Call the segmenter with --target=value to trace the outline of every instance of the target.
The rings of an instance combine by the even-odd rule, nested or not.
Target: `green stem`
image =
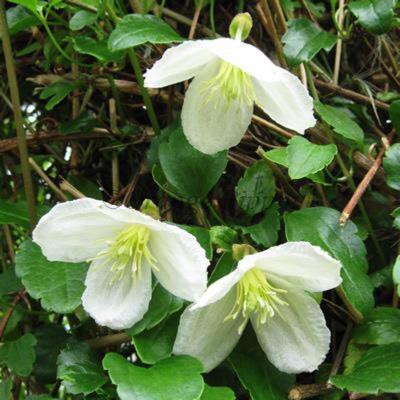
[[[209,210],[211,214],[218,222],[220,224],[224,226],[228,226],[228,224],[220,217],[211,204],[207,198],[206,200],[205,198],[204,203],[207,207]]]
[[[36,222],[35,203],[35,199],[30,168],[28,158],[28,153],[21,109],[21,105],[18,84],[15,70],[12,50],[10,38],[8,30],[5,9],[5,0],[0,0],[0,32],[1,34],[9,84],[17,135],[18,145],[22,172],[25,192],[28,206],[28,211],[31,227],[34,228]]]

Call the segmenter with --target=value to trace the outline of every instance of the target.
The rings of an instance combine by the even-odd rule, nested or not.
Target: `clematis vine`
[[[145,75],[145,87],[162,88],[194,77],[185,95],[182,112],[182,122],[183,130],[190,144],[203,153],[212,154],[238,144],[250,124],[255,103],[279,124],[303,134],[304,130],[315,125],[315,119],[313,115],[313,102],[306,89],[297,77],[286,70],[277,66],[262,52],[254,46],[242,42],[249,34],[252,23],[250,15],[246,13],[237,15],[232,22],[230,29],[231,38],[221,38],[213,40],[188,41],[166,51],[163,56]]]
[[[316,369],[324,359],[329,349],[330,333],[319,305],[309,293],[327,290],[338,286],[341,282],[340,274],[341,264],[321,249],[306,242],[290,242],[262,252],[243,256],[234,271],[212,284],[198,301],[187,308],[181,316],[177,337],[173,349],[173,353],[191,355],[202,361],[206,372],[212,370],[228,356],[235,346],[249,321],[251,322],[261,347],[269,359],[279,370],[289,373],[311,372]]]
[[[33,239],[41,248],[44,255],[51,261],[80,262],[89,260],[90,264],[85,283],[86,288],[82,297],[83,307],[95,320],[98,324],[115,329],[123,329],[131,327],[143,317],[148,308],[152,292],[152,272],[162,286],[175,295],[189,301],[197,300],[205,291],[207,283],[207,267],[209,263],[202,248],[194,237],[179,227],[158,221],[138,211],[123,206],[119,207],[96,200],[87,198],[58,204],[41,219],[33,232]]]

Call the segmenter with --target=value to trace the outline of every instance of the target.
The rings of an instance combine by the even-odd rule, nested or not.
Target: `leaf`
[[[68,120],[62,123],[60,127],[60,131],[62,134],[83,133],[88,133],[92,132],[96,125],[96,119],[94,114],[88,111],[84,111],[78,118],[72,120]]]
[[[400,292],[400,256],[397,256],[395,263],[393,267],[393,281],[394,283],[397,287],[397,293],[399,296]]]
[[[199,201],[205,197],[218,181],[224,171],[227,164],[226,151],[220,152],[213,155],[207,155],[195,149],[190,145],[185,137],[180,122],[171,133],[169,131],[167,136],[163,138],[159,144],[159,160],[163,171],[168,182],[177,190],[179,195],[188,201],[194,203]]]
[[[7,378],[7,379],[0,382],[0,398],[6,400],[11,400],[12,398],[12,394],[11,392],[13,383],[12,382],[12,378]]]
[[[400,135],[400,100],[396,100],[391,103],[389,107],[389,113],[390,119],[394,128],[395,128],[397,135]]]
[[[293,179],[301,179],[322,170],[331,163],[337,153],[337,148],[334,144],[322,145],[313,144],[306,139],[299,136],[296,136],[289,140],[288,152],[289,176]]]
[[[123,52],[119,51],[117,52],[113,52],[108,49],[106,40],[96,40],[88,36],[77,35],[79,36],[73,36],[74,50],[81,54],[86,54],[94,57],[100,61],[105,62],[117,62],[123,57]]]
[[[386,152],[383,161],[383,165],[386,176],[386,181],[387,185],[393,189],[400,191],[400,143],[396,143],[391,146]]]
[[[17,6],[11,8],[7,10],[6,14],[9,33],[11,36],[21,31],[34,26],[40,24],[40,20],[23,6]]]
[[[346,112],[339,110],[334,107],[329,105],[325,105],[317,101],[314,105],[316,111],[326,123],[330,125],[336,133],[346,139],[348,139],[356,144],[360,148],[362,148],[364,140],[364,133],[360,126],[350,118]]]
[[[201,396],[200,400],[235,400],[236,398],[234,393],[230,388],[226,387],[212,387],[206,384],[204,387],[204,390]]]
[[[366,29],[370,33],[378,35],[388,32],[391,28],[394,15],[394,9],[396,2],[395,0],[358,0],[350,2],[349,7],[350,11],[358,18],[358,21],[362,27]]]
[[[248,328],[242,336],[239,343],[228,359],[233,367],[241,383],[249,392],[252,400],[286,400],[289,387],[293,385],[295,381],[294,376],[279,371],[269,362],[264,353],[259,346],[257,340],[253,331]]]
[[[133,342],[137,353],[143,363],[150,364],[154,364],[162,360],[167,358],[171,355],[177,332],[180,316],[180,314],[175,314],[163,321],[163,322],[151,329],[133,337]]]
[[[101,191],[98,185],[90,180],[86,177],[81,175],[77,175],[70,173],[67,177],[67,181],[73,185],[77,189],[87,197],[89,197],[93,199],[102,200],[103,196]],[[75,199],[71,194],[71,200]]]
[[[130,14],[125,16],[117,25],[111,34],[108,41],[108,46],[111,51],[123,50],[149,42],[155,44],[178,42],[182,42],[183,40],[169,25],[157,16],[151,15]]]
[[[184,198],[179,194],[178,195],[178,190],[169,183],[162,169],[159,165],[155,164],[152,168],[152,177],[155,183],[165,192],[170,196],[180,201],[185,202],[190,202]]]
[[[212,243],[218,248],[223,249],[227,251],[231,251],[233,243],[238,243],[239,239],[238,233],[233,229],[229,227],[225,226],[221,226],[212,226],[210,229],[210,234]]]
[[[74,31],[78,31],[82,29],[87,26],[93,25],[96,21],[98,16],[94,13],[84,10],[80,10],[71,18],[69,22],[69,26],[70,30]]]
[[[49,99],[45,107],[49,111],[51,110],[58,104],[63,100],[73,91],[78,87],[78,84],[67,81],[58,81],[44,88],[40,94],[39,98],[43,100],[45,99]]]
[[[10,369],[18,375],[24,377],[30,375],[32,371],[32,366],[35,359],[35,354],[34,347],[37,343],[36,338],[31,334],[29,333],[22,336],[18,339],[14,341],[6,342],[0,347],[0,363],[5,363],[9,369]]]
[[[138,367],[130,363],[120,355],[115,353],[108,353],[103,360],[103,367],[108,370],[112,382],[117,385],[117,391],[121,400],[195,400],[200,398],[204,388],[204,383],[201,376],[202,366],[198,360],[188,356],[178,356],[161,361],[154,366],[147,369]]]
[[[0,274],[0,296],[6,294],[16,292],[18,292],[22,287],[20,279],[16,276],[14,268],[10,267]]]
[[[400,393],[400,343],[393,343],[391,344],[378,346],[370,349],[363,353],[360,359],[349,374],[345,375],[337,375],[331,378],[330,382],[337,387],[343,389],[354,392],[367,394],[392,393]]]
[[[271,169],[262,159],[256,162],[245,171],[244,176],[239,181],[235,189],[236,200],[241,208],[249,215],[254,215],[266,209],[271,203],[275,195],[276,190],[274,177]]]
[[[232,252],[225,252],[221,256],[212,272],[210,277],[208,281],[208,285],[210,285],[224,276],[228,274],[234,270],[236,263],[236,262],[233,258]]]
[[[84,290],[84,282],[88,267],[86,263],[79,263],[75,264],[63,262],[49,262],[41,252],[40,247],[28,239],[22,244],[16,257],[16,273],[21,279],[29,294],[35,299],[40,299],[43,308],[47,310],[59,313],[70,313],[81,304],[81,297]]]
[[[241,231],[245,234],[249,234],[252,239],[258,244],[266,248],[270,247],[276,244],[278,240],[278,234],[280,227],[279,210],[278,212],[279,204],[274,202],[266,211],[262,220],[258,223],[254,225],[247,227],[240,227]]]
[[[264,152],[264,157],[269,160],[275,163],[283,166],[287,168],[288,168],[289,164],[287,148],[285,147],[281,147],[283,148],[279,148]]]
[[[397,309],[389,307],[379,307],[372,310],[368,313],[360,324],[356,326],[352,334],[352,339],[356,344],[380,345],[394,343],[400,343],[400,309]]]
[[[0,224],[14,224],[22,226],[23,228],[30,229],[30,219],[29,219],[27,203],[24,201],[10,202],[0,199]],[[37,216],[41,216],[48,211],[48,207],[42,207],[37,208]]]
[[[398,229],[400,230],[400,207],[397,207],[392,213],[392,214],[390,215],[394,217],[393,226]]]
[[[289,66],[294,67],[304,62],[310,61],[323,48],[326,52],[330,51],[336,42],[336,36],[324,31],[307,19],[302,18],[289,21],[288,26],[288,30],[282,38],[284,54],[288,62]]]
[[[195,237],[197,241],[205,251],[206,253],[206,257],[210,260],[212,259],[213,251],[210,233],[208,229],[202,227],[185,225],[179,224],[178,226],[194,236],[196,236]]]
[[[22,6],[27,8],[35,14],[37,14],[38,9],[38,5],[37,0],[9,0],[10,2],[21,5]]]
[[[340,212],[333,209],[322,207],[315,207],[284,214],[286,236],[288,241],[306,241],[321,248],[329,253],[335,258],[340,261],[343,267],[341,273],[343,280],[341,288],[347,300],[358,312],[362,314],[371,310],[374,304],[373,287],[371,280],[367,274],[368,270],[368,264],[366,256],[366,249],[362,241],[357,234],[357,226],[349,220],[344,227],[339,225]]]
[[[85,343],[71,343],[62,351],[58,357],[57,363],[58,367],[57,374],[57,378],[62,380],[62,384],[65,386],[67,393],[76,394],[82,393],[87,395],[99,389],[107,380],[103,372],[101,364],[90,347]]]

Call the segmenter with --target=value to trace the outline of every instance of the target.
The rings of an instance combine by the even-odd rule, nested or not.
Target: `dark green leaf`
[[[12,398],[12,392],[11,394],[12,386],[12,380],[13,379],[9,378],[1,382],[0,383],[0,398],[6,400],[11,400]]]
[[[95,391],[103,385],[107,380],[103,372],[100,360],[99,361],[87,343],[70,343],[60,354],[57,361],[58,368],[57,373],[58,380],[60,378],[68,393],[77,394],[82,393],[86,395]]]
[[[93,131],[93,129],[96,125],[96,120],[94,114],[90,112],[86,111],[86,112],[82,113],[79,117],[73,120],[68,120],[62,123],[60,127],[60,131],[62,134],[83,133],[89,133]]]
[[[211,240],[214,245],[227,251],[231,251],[233,244],[238,242],[239,238],[237,232],[233,229],[226,226],[221,226],[217,225],[219,226],[214,226],[210,228],[210,232]]]
[[[366,249],[362,241],[357,234],[357,227],[349,220],[345,226],[340,226],[339,222],[340,214],[337,210],[323,207],[316,207],[288,213],[284,216],[287,241],[307,241],[314,245],[319,246],[341,262],[343,267],[341,273],[343,279],[342,286],[343,291],[349,303],[362,314],[371,310],[374,304],[373,291],[373,286],[371,281],[367,274],[368,270],[368,265],[366,257]]]
[[[147,369],[138,367],[130,363],[120,355],[115,353],[108,353],[103,360],[103,365],[109,372],[112,382],[117,385],[117,390],[120,400],[195,400],[200,398],[204,388],[204,383],[201,376],[202,366],[198,360],[188,356],[178,356],[161,361],[154,366]]]
[[[40,94],[40,99],[49,99],[45,107],[49,111],[51,110],[58,104],[63,100],[73,91],[78,87],[78,84],[67,81],[58,81],[44,88]]]
[[[84,288],[84,281],[87,270],[87,263],[79,263],[75,264],[63,262],[49,262],[41,252],[40,247],[28,239],[21,245],[16,258],[16,273],[21,279],[29,294],[36,299],[41,299],[42,306],[47,310],[54,311],[58,313],[67,313],[71,312],[81,304],[81,298]]]
[[[108,46],[111,51],[123,50],[149,42],[155,44],[177,42],[184,41],[170,26],[157,16],[151,15],[130,14],[125,16],[117,25],[115,29],[111,34],[108,41]]]
[[[70,183],[83,194],[87,197],[94,198],[92,199],[102,200],[103,196],[98,184],[97,184],[87,178],[87,177],[80,175],[71,174],[68,175],[67,180]],[[73,198],[71,195],[71,201]]]
[[[93,25],[96,21],[98,16],[94,13],[85,10],[81,10],[74,14],[73,17],[70,19],[69,24],[69,28],[73,31],[77,31],[82,29],[87,26]]]
[[[17,202],[10,202],[0,199],[0,224],[16,224],[28,229],[30,228],[30,221],[29,219],[27,203],[21,200]],[[37,211],[38,216],[42,215],[48,211],[48,207],[40,207]]]
[[[209,285],[226,275],[233,271],[235,267],[236,262],[233,258],[232,252],[224,252],[218,261],[218,262],[214,268],[208,282]]]
[[[276,188],[275,185],[275,179],[271,169],[263,160],[259,160],[246,170],[243,177],[239,181],[235,189],[236,200],[241,208],[249,215],[254,215],[266,209],[271,203],[275,195]]]
[[[118,62],[124,54],[120,51],[116,52],[111,52],[107,46],[107,40],[96,40],[90,37],[81,35],[79,36],[74,36],[73,39],[74,44],[74,48],[78,53],[90,55],[96,58],[100,61],[105,62]]]
[[[0,274],[0,296],[8,293],[17,292],[22,288],[21,282],[19,278],[15,275],[15,271],[14,268],[10,267]]]
[[[393,281],[394,283],[397,287],[397,294],[400,295],[400,256],[398,256],[393,267]]]
[[[389,113],[390,119],[394,128],[395,128],[397,134],[400,135],[400,100],[396,100],[391,103],[389,109]]]
[[[394,219],[393,224],[394,227],[400,230],[400,207],[393,211],[391,215],[392,215]]]
[[[336,43],[336,36],[324,31],[309,20],[301,18],[289,21],[288,26],[288,30],[281,39],[284,44],[283,51],[288,63],[292,68],[304,62],[310,61],[322,49],[328,52]]]
[[[383,165],[386,176],[386,181],[387,185],[393,189],[400,191],[400,143],[396,143],[389,148],[386,152],[383,161]]]
[[[213,387],[206,385],[205,384],[204,389],[204,390],[200,399],[201,400],[235,400],[236,398],[234,393],[230,388],[224,387]]]
[[[17,6],[12,8],[8,9],[6,14],[9,32],[11,36],[12,35],[31,27],[40,24],[40,20],[23,6]]]

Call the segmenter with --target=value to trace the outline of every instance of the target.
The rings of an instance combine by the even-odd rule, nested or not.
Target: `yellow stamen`
[[[234,319],[240,314],[244,317],[244,321],[239,328],[239,334],[243,331],[252,313],[254,315],[258,325],[264,324],[276,314],[280,315],[279,307],[288,305],[289,304],[280,298],[280,294],[288,293],[286,290],[273,287],[268,281],[264,272],[257,268],[253,268],[246,273],[237,284],[236,289],[236,301],[234,306],[225,320]]]

